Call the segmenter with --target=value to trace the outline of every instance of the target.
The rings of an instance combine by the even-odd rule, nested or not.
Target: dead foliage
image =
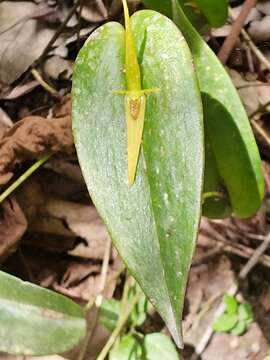
[[[2,206],[0,216],[0,256],[1,262],[13,252],[15,251],[18,243],[22,236],[25,232],[27,228],[27,221],[22,211],[14,197],[10,199],[5,201]]]
[[[86,38],[99,23],[111,18],[119,19],[122,11],[120,1],[84,1],[82,7],[76,7],[74,1],[1,1],[0,9],[0,185],[6,185],[16,173],[22,173],[29,163],[49,153],[61,153],[61,156],[54,156],[16,192],[16,197],[4,202],[0,214],[0,257],[4,270],[40,285],[62,293],[83,305],[98,294],[102,262],[108,238],[107,231],[88,195],[73,147],[70,116],[71,110],[70,100],[64,96],[70,92],[72,69],[76,54]],[[256,216],[245,221],[232,218],[218,221],[202,220],[197,250],[193,260],[187,293],[184,320],[184,336],[186,344],[195,348],[201,345],[207,332],[211,331],[216,311],[222,302],[222,295],[238,282],[237,275],[269,233],[270,147],[269,106],[270,100],[270,69],[269,30],[270,12],[269,1],[259,1],[244,21],[244,29],[248,35],[241,33],[227,64],[230,68],[229,72],[250,117],[264,160],[266,188],[266,201]],[[202,360],[263,360],[267,354],[270,329],[269,325],[270,301],[269,280],[270,254],[267,250],[259,259],[256,267],[242,284],[239,295],[252,304],[256,321],[244,336],[238,337],[227,334],[213,334],[201,355]],[[119,295],[115,276],[122,264],[115,249],[111,251],[107,278],[110,282],[104,294],[108,298]],[[86,356],[94,360],[108,337],[108,332],[98,324]],[[222,28],[212,30],[211,44],[215,48],[231,33],[232,25],[230,21]],[[57,356],[40,357],[35,359],[50,360],[77,359],[81,344],[63,357]],[[235,20],[243,8],[243,4],[232,9],[232,16]],[[22,360],[22,357],[14,357],[0,354],[0,360]],[[40,78],[33,77],[33,69],[38,71]],[[184,360],[190,360],[192,355],[184,356]],[[135,9],[137,4],[129,4]],[[90,313],[89,322],[94,317]]]
[[[1,154],[0,163],[0,184],[2,185],[8,182],[12,178],[14,168],[17,164],[21,164],[25,161],[33,160],[50,152],[56,153],[57,152],[72,152],[73,140],[70,123],[70,116],[48,119],[37,116],[28,116],[15,124],[11,129],[7,130],[0,140],[0,150]]]

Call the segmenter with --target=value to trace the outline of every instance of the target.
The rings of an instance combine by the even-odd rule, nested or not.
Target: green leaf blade
[[[230,294],[225,294],[223,300],[224,303],[226,307],[226,312],[229,314],[237,314],[238,309],[238,305],[237,301],[234,296],[228,295]]]
[[[241,336],[242,335],[246,332],[247,328],[247,323],[246,325],[245,321],[241,320],[235,325],[236,326],[231,329],[233,330],[230,330],[230,334],[237,336]]]
[[[205,132],[205,165],[204,180],[204,184],[203,197],[204,195],[202,210],[202,215],[212,219],[219,218],[225,218],[231,215],[231,208],[229,204],[228,195],[225,188],[218,171],[217,164],[209,141],[207,138],[207,132]]]
[[[229,76],[215,55],[189,22],[177,1],[173,0],[174,4],[174,19],[187,40],[193,56],[202,96],[204,111],[204,116],[206,135],[210,142],[216,159],[218,169],[221,177],[228,191],[233,212],[238,218],[246,218],[252,216],[257,211],[261,204],[264,196],[264,184],[261,161],[259,153],[254,136],[245,111],[238,94]]]
[[[99,320],[102,325],[107,329],[110,331],[113,331],[117,324],[119,318],[120,310],[120,301],[119,301],[115,299],[105,299],[102,303],[100,310],[100,315]]]
[[[187,273],[194,248],[200,214],[202,179],[202,170],[204,158],[203,149],[203,135],[200,98],[196,84],[196,79],[193,70],[191,57],[185,41],[174,25],[159,14],[149,11],[144,11],[134,15],[132,19],[134,34],[139,49],[144,45],[144,51],[141,66],[144,77],[143,88],[160,87],[161,90],[157,97],[149,97],[143,141],[143,147],[150,187],[150,193],[155,222],[157,227],[162,265],[171,303],[176,318],[181,318]],[[194,180],[194,172],[197,173],[198,178]],[[164,37],[165,32],[169,32],[168,38]],[[179,44],[176,48],[177,40]]]
[[[181,343],[181,319],[187,276],[195,244],[200,215],[203,165],[203,137],[201,104],[190,53],[181,34],[171,21],[156,12],[142,11],[132,16],[132,25],[142,70],[144,88],[157,87],[161,88],[160,92],[148,96],[143,143],[135,184],[130,188],[127,184],[127,144],[123,97],[113,94],[112,90],[125,89],[124,66],[124,31],[120,24],[110,23],[97,30],[80,52],[74,72],[73,87],[73,128],[76,147],[81,167],[91,196],[110,233],[115,245],[130,271],[165,321],[179,347]]]
[[[238,308],[238,314],[240,319],[246,321],[253,321],[253,314],[251,304],[247,303],[243,304],[240,304]]]
[[[171,0],[143,0],[144,5],[150,8],[153,8],[153,3],[155,7],[154,6],[155,11],[159,12],[169,17],[173,16],[172,15],[172,5]]]
[[[224,313],[226,314],[221,315],[216,321],[213,326],[213,329],[218,332],[228,332],[233,329],[236,325],[238,321],[238,316],[235,314],[230,314]]]
[[[133,336],[131,335],[124,335],[114,346],[109,355],[109,360],[137,360],[142,358],[142,350],[140,342]]]
[[[174,346],[174,345],[169,337],[161,333],[153,333],[145,336],[144,343],[144,349],[146,354],[146,358],[149,360],[179,360],[180,358]]]
[[[228,17],[228,1],[226,0],[195,0],[195,2],[198,6],[209,22],[213,27],[219,27],[225,24],[226,21]]]
[[[34,355],[53,354],[63,352],[74,347],[85,334],[86,328],[86,323],[84,319],[84,315],[80,307],[67,298],[63,296],[48,290],[20,280],[10,275],[0,272],[0,279],[1,283],[0,294],[0,351],[7,352],[13,354]]]

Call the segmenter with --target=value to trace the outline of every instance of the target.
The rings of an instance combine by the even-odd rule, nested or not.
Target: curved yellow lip
[[[125,73],[127,86],[127,90],[112,90],[116,94],[125,95],[125,114],[127,126],[127,141],[128,163],[128,180],[130,187],[134,183],[136,175],[136,171],[139,158],[142,139],[145,116],[146,102],[146,94],[160,91],[160,88],[146,89],[141,89],[141,75],[136,53],[133,35],[131,29],[129,12],[126,0],[122,0],[124,10],[125,24]]]

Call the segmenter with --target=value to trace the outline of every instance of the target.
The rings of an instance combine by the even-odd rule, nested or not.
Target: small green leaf
[[[244,303],[246,304],[240,304],[238,308],[238,314],[240,319],[243,320],[248,320],[253,321],[253,314],[251,305],[248,303]]]
[[[246,325],[248,326],[254,322],[254,318],[250,318],[246,320],[245,321]]]
[[[82,308],[64,296],[23,281],[15,277],[0,271],[0,351],[6,352],[11,354],[32,355],[45,355],[59,353],[66,351],[74,347],[85,334],[86,330],[86,324]]]
[[[102,304],[100,310],[100,315],[99,320],[102,325],[107,329],[112,332],[116,326],[119,317],[120,311],[120,303],[118,300],[112,299],[107,299],[102,302]]]
[[[227,294],[225,294],[223,298],[223,301],[226,307],[226,312],[229,314],[237,314],[238,307],[238,303],[236,299],[232,296]]]
[[[240,319],[236,325],[230,332],[232,335],[239,336],[243,335],[246,331],[247,327],[245,321],[241,321]]]
[[[109,356],[109,360],[138,360],[142,358],[142,349],[140,344],[136,338],[134,336],[130,335],[124,335],[121,339],[117,341],[110,353]]]
[[[130,318],[131,322],[134,327],[142,325],[146,319],[147,314],[149,306],[149,303],[146,297],[142,294],[141,298],[131,314]]]
[[[223,314],[217,319],[213,326],[213,329],[218,332],[228,332],[232,329],[234,328],[238,321],[238,316],[234,314]]]
[[[161,333],[153,333],[145,336],[144,343],[144,350],[146,354],[146,359],[149,360],[179,360],[180,358],[177,352],[173,343],[169,337]]]

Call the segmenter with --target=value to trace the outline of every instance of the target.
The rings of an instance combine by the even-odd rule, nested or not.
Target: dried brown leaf
[[[49,151],[56,152],[71,152],[72,150],[73,140],[70,122],[70,116],[48,119],[36,116],[29,116],[15,124],[4,136],[0,141],[0,151],[1,155],[0,162],[0,184],[5,184],[13,175],[14,165],[22,163],[26,160],[34,159]]]
[[[247,112],[249,115],[255,112],[261,106],[269,102],[270,100],[270,84],[259,81],[246,81],[241,75],[241,74],[234,70],[230,70],[229,73],[233,81],[235,86],[238,88],[239,94],[243,102]]]
[[[73,62],[62,58],[63,57],[57,56],[51,56],[46,62],[44,66],[44,69],[48,76],[54,79],[58,79],[60,76],[65,79],[69,79],[71,77],[72,73]]]
[[[0,107],[0,142],[2,138],[3,138],[5,134],[8,130],[13,124],[10,118],[6,112]]]
[[[228,334],[222,334],[218,333],[214,334],[212,341],[206,349],[202,356],[202,360],[215,360],[219,359],[226,360],[263,360],[267,354],[268,350],[268,344],[261,330],[257,324],[253,324],[247,332],[247,333],[242,336],[235,336]]]
[[[84,2],[84,6],[82,10],[81,16],[86,20],[90,22],[99,22],[104,20],[108,18],[108,12],[102,0],[98,0],[94,3],[90,0],[88,0]]]
[[[0,41],[1,45],[0,50],[0,79],[3,83],[10,84],[14,81],[30,67],[35,60],[39,58],[56,31],[52,29],[43,21],[39,20],[40,15],[44,16],[44,4],[43,7],[37,5],[31,2],[4,1],[0,3]],[[51,10],[46,7],[45,11],[50,12]],[[57,40],[59,46],[61,41]]]
[[[189,283],[187,291],[187,298],[189,305],[189,313],[184,322],[184,337],[186,342],[195,346],[200,342],[208,328],[211,327],[214,320],[215,312],[219,304],[223,294],[227,292],[235,283],[234,275],[231,269],[231,264],[227,257],[220,256],[212,262],[191,268],[189,279]]]
[[[263,0],[265,1],[260,1],[256,6],[257,10],[258,10],[264,14],[266,15],[270,15],[270,2],[267,0]]]
[[[86,240],[86,243],[79,243],[74,249],[69,252],[70,255],[76,256],[84,258],[99,259],[103,258],[105,246],[109,238],[109,236],[105,227],[96,210],[93,206],[88,206],[70,202],[52,199],[47,199],[44,204],[42,210],[44,216],[46,213],[46,218],[51,217],[64,220],[69,229],[78,236]],[[40,213],[38,217],[43,216]]]
[[[260,43],[258,42],[269,41],[270,39],[270,16],[268,15],[261,20],[257,20],[252,22],[248,30],[251,37],[255,42]]]
[[[7,200],[2,204],[2,211],[0,215],[0,257],[2,262],[10,253],[14,251],[18,242],[26,230],[27,226],[27,221],[21,209],[18,204],[14,198]]]
[[[9,91],[1,94],[0,97],[1,99],[10,100],[15,99],[26,94],[30,92],[40,84],[35,80],[32,81],[30,81],[25,84],[20,84]]]

